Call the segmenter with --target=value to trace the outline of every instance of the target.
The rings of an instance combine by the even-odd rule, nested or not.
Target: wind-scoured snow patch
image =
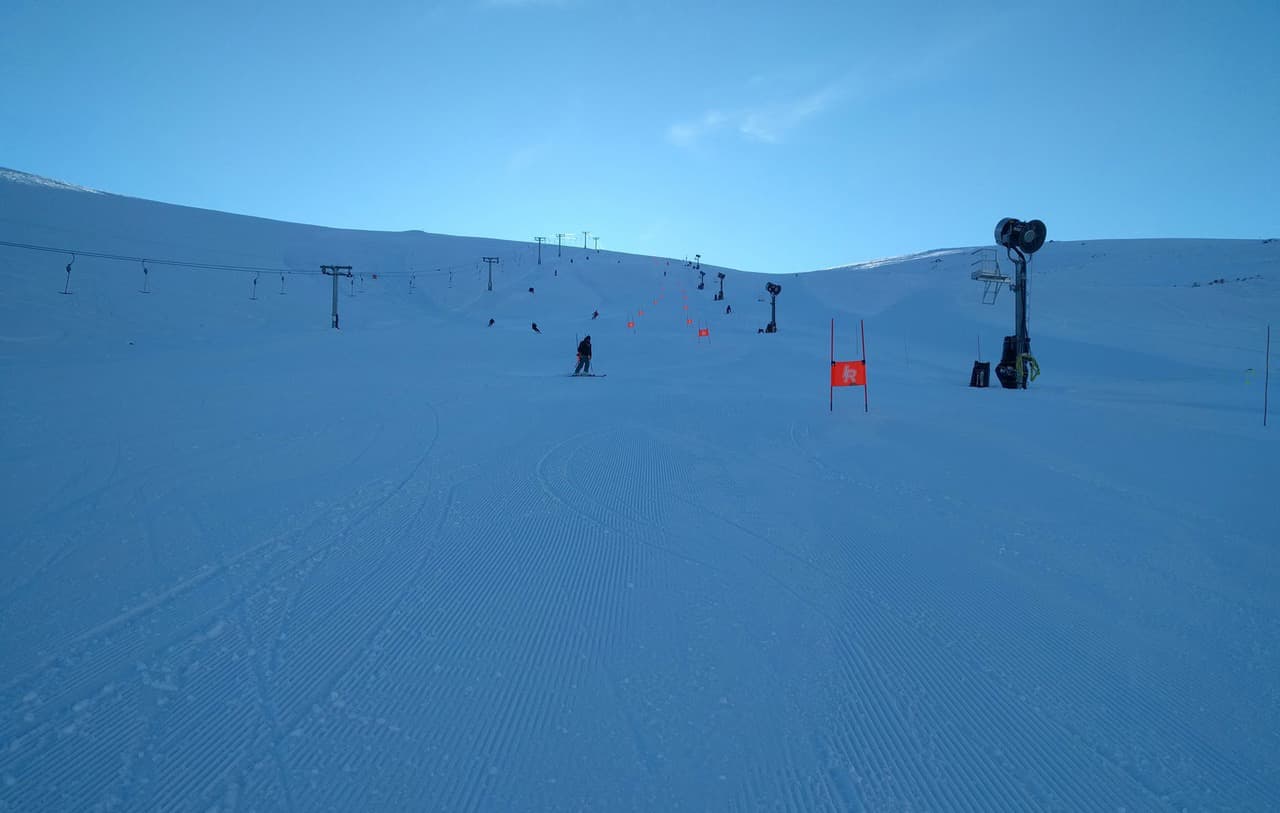
[[[854,271],[875,269],[887,266],[900,266],[916,261],[947,257],[968,252],[973,249],[951,248],[953,249],[939,249],[897,256],[864,261],[856,263],[820,269],[822,271]]]
[[[0,182],[16,183],[64,190],[97,194],[107,194],[98,190],[16,170],[0,167]]]

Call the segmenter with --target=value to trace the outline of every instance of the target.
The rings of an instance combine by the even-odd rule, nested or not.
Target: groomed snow
[[[966,387],[978,345],[992,363],[1013,320],[1010,294],[984,306],[969,247],[798,275],[767,277],[709,266],[706,290],[683,261],[543,245],[466,238],[321,229],[104,195],[0,173],[0,241],[135,257],[313,272],[288,275],[168,266],[136,263],[77,256],[65,297],[67,255],[0,246],[0,810],[554,810],[1266,810],[1280,807],[1278,416],[1262,428],[1265,325],[1280,330],[1280,241],[1177,240],[1050,242],[1032,263],[1030,336],[1043,373],[1025,392]],[[857,320],[865,318],[871,412],[858,389],[838,390],[828,412],[828,329],[836,319],[837,358],[857,358]],[[321,264],[352,265],[359,276],[340,282],[341,331],[330,330],[331,282],[315,273]],[[588,332],[602,379],[570,379],[577,338]],[[781,283],[777,334],[763,336],[766,280]],[[500,256],[490,293],[481,256]],[[726,302],[711,300],[724,270]]]

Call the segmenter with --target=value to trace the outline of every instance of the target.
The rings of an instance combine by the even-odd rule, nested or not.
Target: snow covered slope
[[[993,362],[1013,320],[1010,296],[983,306],[969,248],[776,278],[710,267],[705,290],[682,261],[564,248],[479,239],[323,229],[153,203],[0,175],[0,242],[78,250],[66,296],[68,254],[0,247],[0,809],[476,809],[1099,810],[1268,809],[1280,806],[1277,427],[1262,428],[1265,323],[1280,325],[1280,241],[1097,241],[1048,244],[1032,264],[1030,336],[1044,374],[1025,392],[966,387],[979,340]],[[871,413],[856,390],[827,391],[830,319],[836,319],[837,357],[857,358],[856,319],[866,319]],[[567,378],[582,334],[592,334],[600,379]],[[353,265],[339,292],[342,331],[329,329],[332,287],[320,264]],[[765,335],[767,279],[780,283],[777,334]],[[716,271],[725,272],[726,302],[712,301]],[[492,293],[481,256],[499,256]]]

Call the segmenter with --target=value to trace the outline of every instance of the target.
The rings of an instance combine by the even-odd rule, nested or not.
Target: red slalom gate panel
[[[859,360],[855,361],[834,361],[831,366],[831,387],[848,386],[864,386],[866,382],[866,370],[864,361]]]

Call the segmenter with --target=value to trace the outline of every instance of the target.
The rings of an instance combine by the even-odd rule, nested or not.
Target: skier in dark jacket
[[[533,331],[540,334],[541,332],[536,323],[537,322],[533,322],[531,326]]]
[[[590,364],[592,353],[591,337],[588,334],[579,344],[577,349],[578,357],[578,362],[575,370],[574,375],[584,374],[590,374]]]

